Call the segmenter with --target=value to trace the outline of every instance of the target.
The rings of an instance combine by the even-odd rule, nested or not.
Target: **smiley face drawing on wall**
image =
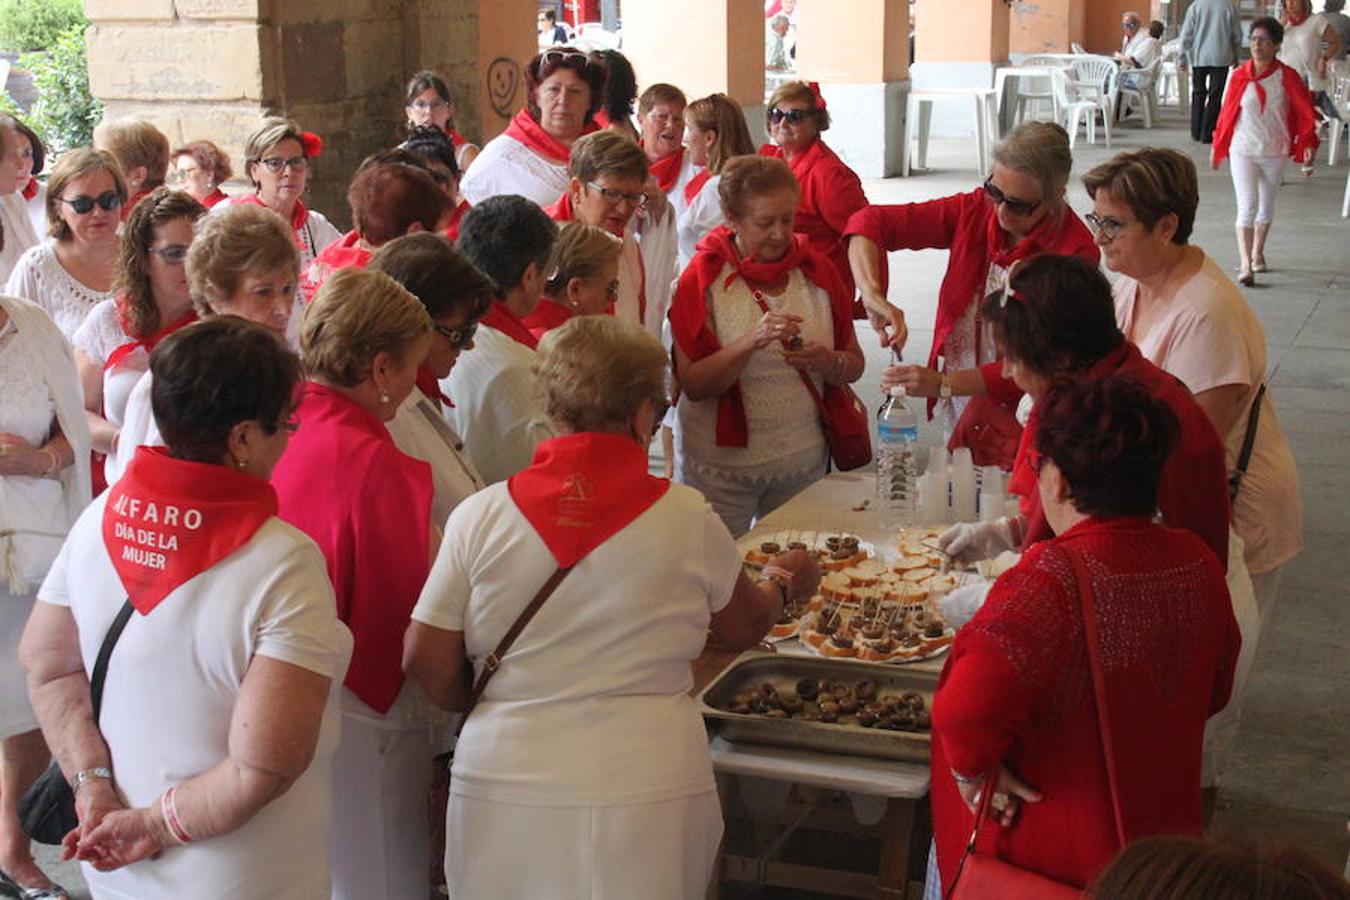
[[[506,57],[497,57],[489,63],[486,74],[490,102],[494,111],[504,118],[509,118],[514,114],[518,104],[515,98],[521,82],[521,68],[515,61]]]

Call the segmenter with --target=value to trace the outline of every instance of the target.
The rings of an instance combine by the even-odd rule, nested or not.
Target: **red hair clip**
[[[312,158],[319,157],[323,150],[323,140],[316,134],[312,132],[304,131],[300,133],[300,141],[306,158]]]
[[[818,110],[825,110],[827,106],[826,102],[821,92],[819,82],[815,81],[811,81],[806,83],[815,99],[815,105]]]

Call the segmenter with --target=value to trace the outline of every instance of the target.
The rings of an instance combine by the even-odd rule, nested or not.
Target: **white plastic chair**
[[[1330,96],[1333,104],[1341,118],[1329,120],[1328,165],[1335,165],[1342,132],[1350,128],[1350,64],[1343,61],[1332,62],[1334,82]]]
[[[1016,91],[1016,101],[1013,114],[1013,122],[1023,121],[1028,108],[1037,104],[1045,104],[1049,106],[1052,120],[1057,121],[1061,118],[1061,113],[1050,77],[1023,75],[1015,79]],[[1062,64],[1056,57],[1044,56],[1032,56],[1025,59],[1019,64],[1019,68],[1041,67],[1055,69],[1062,69]]]
[[[1053,74],[1052,82],[1057,104],[1063,117],[1062,123],[1068,134],[1071,149],[1075,146],[1080,125],[1086,124],[1089,143],[1095,144],[1096,134],[1096,117],[1101,108],[1097,98],[1081,98],[1072,92],[1068,75],[1062,71],[1057,71]],[[1108,149],[1110,146],[1109,123],[1106,130]]]
[[[1102,117],[1107,148],[1111,147],[1112,129],[1118,86],[1118,67],[1112,58],[1096,55],[1087,55],[1074,60],[1068,92],[1083,100],[1093,100]]]
[[[1183,114],[1187,114],[1189,107],[1189,95],[1186,74],[1178,65],[1180,54],[1180,38],[1163,43],[1160,68],[1156,82],[1159,105],[1169,105],[1174,101]]]
[[[1142,115],[1145,127],[1151,129],[1156,98],[1155,83],[1161,63],[1161,59],[1156,59],[1144,68],[1121,70],[1119,82],[1118,103],[1122,105],[1121,114],[1133,108],[1138,108]]]
[[[1080,43],[1073,42],[1070,49],[1074,55],[1088,55],[1084,47]]]

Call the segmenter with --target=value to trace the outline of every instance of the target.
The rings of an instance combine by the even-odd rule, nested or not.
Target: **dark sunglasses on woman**
[[[771,125],[776,125],[785,120],[791,125],[798,125],[811,115],[810,111],[797,109],[783,110],[777,107],[773,107],[767,112],[768,120]]]
[[[106,211],[111,211],[121,206],[124,200],[116,191],[106,191],[94,198],[87,195],[79,195],[71,199],[63,198],[56,198],[61,202],[69,204],[77,215],[87,215],[94,209],[96,205]]]
[[[433,329],[444,338],[452,350],[462,350],[472,341],[477,331],[478,323],[462,325],[456,328],[449,328],[433,322]]]
[[[1023,216],[1031,214],[1041,205],[1041,201],[1026,201],[1006,195],[1002,190],[992,183],[992,175],[983,184],[983,191],[995,205],[1004,205],[1013,214]]]

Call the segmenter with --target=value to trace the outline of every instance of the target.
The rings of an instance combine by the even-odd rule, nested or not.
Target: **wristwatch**
[[[953,394],[951,379],[949,373],[944,372],[941,377],[941,381],[938,394],[939,398],[943,400],[950,400]]]
[[[111,780],[113,776],[111,770],[105,767],[94,767],[77,771],[71,781],[71,787],[72,795],[78,793],[79,789],[88,781],[96,779],[102,779]]]

